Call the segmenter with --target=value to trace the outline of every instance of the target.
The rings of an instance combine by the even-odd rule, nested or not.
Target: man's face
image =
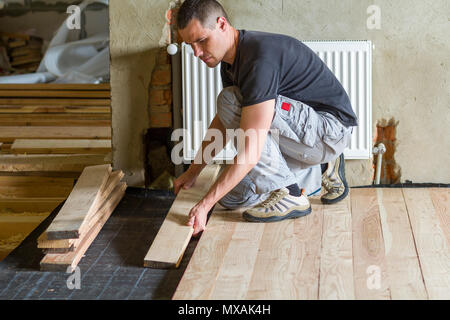
[[[179,30],[184,42],[191,45],[195,56],[200,58],[204,62],[206,63],[208,67],[213,68],[217,66],[222,60],[226,52],[225,43],[225,35],[223,23],[225,23],[220,19],[216,24],[214,30],[202,26],[198,19],[192,19],[186,27],[185,29]]]

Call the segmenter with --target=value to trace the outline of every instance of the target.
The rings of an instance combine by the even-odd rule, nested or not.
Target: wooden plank
[[[77,239],[69,239],[53,240],[49,240],[47,237],[45,232],[38,237],[37,242],[37,247],[42,249],[49,248],[62,248],[66,249],[72,247]]]
[[[16,114],[13,113],[9,114],[0,114],[0,122],[18,122],[22,121],[29,122],[36,122],[41,121],[43,122],[47,120],[52,121],[68,122],[72,120],[87,121],[87,120],[96,121],[100,121],[111,120],[111,116],[103,114],[54,114]]]
[[[105,206],[105,204],[108,200],[110,195],[116,187],[116,186],[120,184],[120,180],[123,178],[124,174],[122,171],[113,171],[109,177],[105,187],[100,191],[100,195],[99,199],[93,209],[91,215],[87,215],[85,219],[81,225],[79,230],[80,238],[92,228],[99,220],[103,214],[101,208]],[[75,247],[79,246],[79,242],[75,242]]]
[[[436,213],[440,223],[441,228],[445,234],[447,241],[447,246],[450,246],[450,188],[430,188],[429,191]]]
[[[84,126],[111,126],[111,116],[106,114],[32,114],[0,114],[0,126]]]
[[[111,139],[111,127],[70,127],[70,130],[66,127],[18,127],[8,126],[6,127],[0,127],[0,142],[12,142],[16,139],[31,139],[35,138],[46,139]]]
[[[48,197],[64,198],[68,196],[73,186],[74,179],[70,178],[40,177],[13,176],[0,176],[0,198],[25,198]]]
[[[236,226],[224,257],[224,260],[216,279],[214,287],[209,298],[213,300],[240,300],[245,299],[249,287],[261,241],[266,224],[262,223],[251,223],[245,222],[240,218],[241,221],[236,222]]]
[[[354,274],[353,263],[352,232],[352,221],[350,195],[342,201],[332,205],[327,205],[323,206],[323,224],[322,245],[320,263],[320,273],[319,300],[351,300],[355,299],[355,293],[353,275]]]
[[[173,297],[172,300],[204,300],[209,298],[214,287],[217,276],[224,259],[225,255],[236,225],[235,221],[239,221],[242,214],[242,210],[235,210],[231,211],[224,208],[217,204],[214,209],[208,221],[206,229],[203,233],[199,241]]]
[[[3,212],[17,213],[26,212],[51,212],[62,202],[67,198],[61,197],[59,198],[0,198],[0,213]]]
[[[429,193],[427,189],[411,188],[403,188],[403,192],[418,254],[422,273],[429,299],[436,300],[446,300],[450,299],[450,254],[445,235],[441,228],[440,223],[435,210]]]
[[[353,251],[355,298],[368,300],[391,299],[385,259],[384,241],[382,234],[376,190],[371,187],[366,189],[351,189],[351,202],[353,233]]]
[[[43,154],[105,154],[111,151],[111,140],[101,140],[103,139],[92,140],[82,139],[84,140],[70,139],[59,140],[57,139],[16,139],[12,145],[11,150],[12,153]]]
[[[392,299],[397,300],[423,300],[428,298],[424,284],[410,224],[403,196],[402,190],[394,188],[384,189],[378,188],[377,190],[377,197],[385,246],[386,262],[389,282]]]
[[[126,185],[123,181],[120,185],[116,186],[116,189],[111,193],[110,198],[105,204],[104,214],[98,222],[81,241],[81,242],[77,249],[72,252],[64,254],[46,254],[40,263],[41,270],[46,271],[64,271],[73,272],[81,259],[104,225],[122,198],[125,192]]]
[[[105,203],[110,199],[111,194],[116,188],[119,184],[124,175],[123,171],[113,171],[107,181],[106,186],[100,193],[99,205],[92,210],[96,212],[91,218],[87,217],[87,222],[83,224],[80,228],[80,237],[77,239],[72,239],[50,240],[47,237],[45,231],[38,239],[38,248],[58,248],[73,249],[79,246],[84,234],[85,234],[94,227],[104,214],[108,207]]]
[[[0,172],[70,172],[82,172],[85,167],[88,166],[111,163],[111,160],[106,155],[0,155]]]
[[[74,247],[72,246],[68,247],[70,248],[43,248],[43,250],[42,250],[44,254],[63,254],[74,251]]]
[[[6,106],[0,106],[0,114],[8,115],[11,114],[37,114],[41,113],[48,114],[87,114],[110,114],[112,109],[108,106],[76,106],[58,105],[50,106],[52,105],[38,106],[12,106],[8,105]]]
[[[46,231],[47,238],[50,240],[79,238],[79,230],[86,217],[92,214],[92,210],[95,209],[99,200],[101,191],[104,187],[111,173],[111,165],[100,165],[96,166],[86,167],[83,171],[75,186],[61,209]]]
[[[263,299],[268,300],[282,299],[287,300],[317,300],[319,289],[319,274],[322,231],[323,206],[318,198],[310,199],[313,213],[301,218],[266,224],[259,248],[257,257],[246,299],[257,300]]]
[[[96,84],[62,84],[46,83],[44,84],[0,84],[0,90],[100,90],[98,91],[105,90],[110,90],[110,83]]]
[[[112,103],[110,99],[105,99],[101,98],[97,99],[88,99],[90,98],[83,99],[79,98],[75,99],[61,98],[38,98],[40,99],[32,98],[19,98],[21,99],[13,98],[0,98],[0,105],[16,105],[23,106],[28,105],[33,106],[37,105],[60,106],[108,106]]]
[[[207,165],[202,171],[193,186],[189,189],[182,189],[177,196],[168,213],[160,229],[144,259],[144,266],[155,268],[167,268],[178,267],[185,250],[193,232],[193,228],[186,225],[190,209],[199,201],[203,198],[216,179],[220,168],[220,165]]]
[[[36,99],[47,98],[110,98],[110,91],[82,91],[60,90],[0,90],[0,97],[4,97],[25,98],[31,97]],[[21,59],[15,63],[23,63],[20,61],[27,61],[33,58],[29,58],[25,59]]]

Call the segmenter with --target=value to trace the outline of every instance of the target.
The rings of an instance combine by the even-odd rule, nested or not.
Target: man
[[[217,180],[202,200],[191,209],[188,224],[194,227],[194,235],[204,230],[208,211],[218,202],[227,208],[249,207],[242,215],[248,221],[267,222],[300,217],[311,213],[311,206],[304,192],[306,178],[300,173],[322,163],[322,185],[329,192],[320,198],[324,204],[332,204],[343,199],[349,193],[345,179],[343,151],[350,141],[352,127],[358,124],[347,95],[339,82],[318,56],[298,40],[284,35],[238,30],[232,27],[222,6],[216,0],[186,0],[179,9],[177,20],[179,31],[184,42],[191,45],[195,55],[212,69],[221,63],[221,75],[224,88],[217,99],[217,113],[208,130],[220,130],[226,143],[226,129],[238,129],[252,133],[247,136],[243,147],[235,157],[233,164],[227,164]],[[174,183],[175,192],[192,186],[200,172],[206,165],[201,153],[211,142],[205,139],[196,157],[201,160],[201,165],[195,162]]]

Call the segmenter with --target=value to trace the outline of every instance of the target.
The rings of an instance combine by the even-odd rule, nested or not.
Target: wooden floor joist
[[[83,171],[71,193],[61,209],[46,231],[46,235],[49,240],[66,239],[70,239],[79,238],[80,233],[80,229],[86,218],[95,212],[98,208],[98,204],[100,200],[101,192],[105,186],[111,173],[111,165],[100,165],[96,166],[86,167]]]
[[[245,208],[237,210],[227,210],[217,205],[212,214],[173,297],[178,300],[213,299],[318,299],[322,300],[333,299],[343,300],[364,299],[450,299],[450,257],[447,230],[450,214],[448,205],[450,189],[397,189],[351,188],[348,198],[334,205],[322,205],[318,197],[309,198],[314,211],[309,215],[298,219],[262,224],[245,222],[242,218],[242,212]]]
[[[111,152],[111,140],[95,139],[83,139],[79,140],[75,139],[16,139],[11,147],[11,153],[18,154],[106,154]]]
[[[144,266],[154,268],[174,268],[178,267],[185,250],[191,237],[193,232],[193,228],[187,225],[189,211],[196,203],[202,199],[217,178],[220,169],[220,165],[207,165],[202,171],[193,186],[189,189],[182,189],[177,196],[149,250],[144,259]]]

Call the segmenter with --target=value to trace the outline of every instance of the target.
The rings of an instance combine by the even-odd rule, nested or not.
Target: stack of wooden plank
[[[94,154],[107,156],[111,151],[111,125],[110,102],[110,84],[1,84],[0,89],[0,141],[2,154],[39,154],[90,155]],[[97,161],[90,165],[101,164]]]
[[[9,74],[31,73],[36,71],[42,59],[42,47],[43,41],[40,37],[32,36],[25,34],[0,32],[2,44],[5,48],[9,58],[12,69]]]
[[[124,194],[127,183],[119,181],[123,178],[123,171],[112,171],[110,165],[87,166],[83,171],[69,196],[61,209],[48,228],[38,239],[38,248],[43,249],[45,255],[40,263],[42,271],[73,271],[120,201]]]

